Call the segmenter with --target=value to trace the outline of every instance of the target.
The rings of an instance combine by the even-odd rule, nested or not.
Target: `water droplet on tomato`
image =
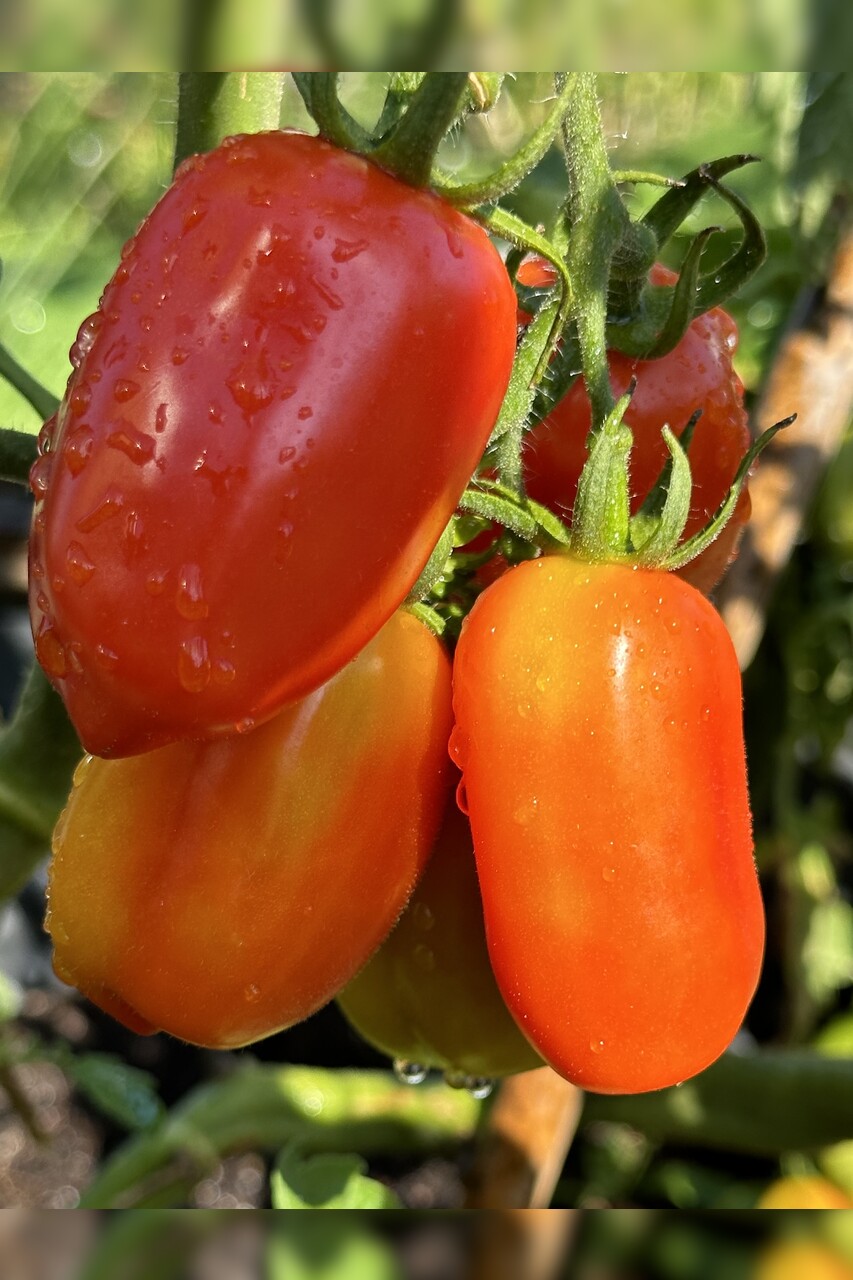
[[[148,593],[153,596],[158,596],[164,592],[168,570],[155,570],[148,574],[145,583],[145,588]]]
[[[336,238],[335,247],[331,255],[332,259],[338,263],[349,262],[366,250],[369,246],[369,240],[363,239],[352,241]]]
[[[617,871],[615,867],[609,866],[605,866],[602,870],[602,877],[606,882],[611,883],[617,878]]]
[[[112,431],[107,437],[107,445],[125,454],[134,465],[143,466],[154,458],[156,446],[154,440],[149,436],[139,431],[128,423],[122,423],[117,430]]]
[[[79,327],[75,341],[70,349],[69,356],[71,363],[75,368],[79,368],[87,354],[91,350],[98,332],[102,328],[104,321],[103,317],[99,312],[95,312],[86,318]]]
[[[93,509],[84,516],[77,520],[74,528],[83,533],[88,533],[119,514],[124,506],[124,497],[118,490],[110,489]]]
[[[175,346],[171,353],[171,361],[173,365],[180,366],[184,364],[188,360],[190,353],[186,348],[179,346]]]
[[[69,544],[66,554],[67,571],[69,576],[78,586],[82,586],[89,581],[95,572],[96,567],[80,543],[73,541]]]
[[[79,762],[75,768],[72,779],[72,784],[74,788],[80,787],[86,775],[89,771],[93,762],[93,756],[87,753]]]
[[[469,812],[468,805],[467,792],[464,779],[458,782],[456,790],[456,802],[460,811],[467,816]],[[451,759],[453,757],[451,752]]]
[[[255,1003],[260,999],[261,991],[257,984],[251,983],[244,988],[244,999],[249,1003]]]
[[[416,1086],[422,1084],[428,1076],[428,1068],[418,1063],[404,1059],[398,1058],[393,1061],[393,1072],[399,1082],[411,1086]]]
[[[461,260],[464,256],[464,249],[462,241],[457,232],[452,227],[445,227],[445,235],[450,252],[453,257]]]
[[[72,416],[78,417],[83,416],[88,408],[91,401],[91,389],[89,385],[85,380],[81,380],[74,388],[71,392],[68,401],[69,409]]]
[[[468,1076],[466,1080],[465,1089],[471,1096],[477,1100],[485,1100],[491,1095],[494,1089],[494,1081],[487,1077]]]
[[[113,392],[114,399],[120,403],[125,403],[131,400],[140,392],[140,385],[134,381],[127,379],[120,379],[115,382]]]
[[[184,214],[183,223],[183,229],[185,232],[192,229],[201,223],[206,216],[207,212],[206,208],[195,205]]]
[[[69,470],[75,476],[81,473],[86,465],[92,453],[94,446],[94,435],[90,425],[81,422],[67,433],[62,455]]]
[[[280,450],[278,457],[279,464],[284,464],[292,460],[296,454],[296,448],[292,446],[286,446]]]
[[[427,932],[433,929],[436,923],[434,913],[426,903],[420,901],[413,903],[412,912],[412,918],[414,927],[422,931]]]
[[[177,671],[180,684],[188,693],[200,693],[208,686],[211,670],[206,641],[199,635],[182,642],[179,650]]]
[[[706,706],[702,708],[701,716],[703,721],[707,721],[711,720],[712,710],[710,706]]]
[[[298,411],[297,417],[301,420],[307,420],[313,416],[313,409],[307,405],[303,405]]]
[[[229,684],[234,680],[236,673],[236,669],[233,664],[223,659],[218,659],[213,666],[213,679],[216,684],[221,685],[225,685]]]
[[[50,619],[44,617],[35,640],[35,647],[39,662],[47,675],[56,679],[62,679],[67,674],[67,660],[64,646],[58,636]]]
[[[45,454],[37,458],[30,469],[29,478],[30,489],[36,499],[41,499],[48,492],[53,465],[53,456],[49,454]]]
[[[590,1050],[595,1054],[600,1054],[605,1049],[605,1042],[601,1039],[594,1039],[590,1041]]]
[[[245,717],[236,722],[234,726],[236,733],[243,735],[250,733],[255,727],[256,721],[251,717]]]
[[[182,566],[179,575],[178,586],[176,591],[175,602],[178,613],[189,621],[207,617],[210,608],[204,598],[202,575],[199,565],[189,564]]]
[[[98,665],[108,670],[113,668],[119,663],[119,655],[114,651],[104,645],[97,645],[95,651],[95,657]]]

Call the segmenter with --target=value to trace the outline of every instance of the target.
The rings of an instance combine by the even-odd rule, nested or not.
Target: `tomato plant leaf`
[[[299,1143],[290,1143],[281,1153],[271,1177],[271,1197],[273,1207],[279,1209],[389,1209],[402,1207],[396,1196],[381,1183],[366,1176],[367,1163],[356,1154],[333,1153],[307,1154]]]
[[[63,1064],[66,1072],[80,1090],[101,1112],[127,1129],[136,1130],[148,1128],[159,1118],[163,1110],[162,1104],[156,1092],[154,1076],[129,1065],[113,1055],[97,1053],[69,1057]]]

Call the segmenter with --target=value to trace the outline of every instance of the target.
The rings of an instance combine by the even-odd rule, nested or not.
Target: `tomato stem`
[[[284,72],[182,72],[179,76],[178,111],[174,164],[176,168],[188,155],[211,150],[227,135],[277,129],[279,125]]]
[[[320,135],[328,141],[346,150],[366,154],[371,148],[371,136],[360,126],[343,106],[338,95],[339,73],[313,72],[307,73],[293,72],[293,79],[311,116],[317,123]]]
[[[433,175],[433,183],[440,196],[459,207],[472,209],[479,205],[496,201],[503,195],[515,188],[539,162],[549,150],[558,134],[573,91],[570,77],[558,72],[555,76],[556,91],[552,106],[545,119],[513,156],[491,174],[473,183],[456,185],[447,180],[440,172]]]
[[[410,185],[423,187],[429,185],[437,149],[460,112],[468,83],[468,72],[429,72],[412,95],[407,110],[386,138],[373,150],[371,158]]]

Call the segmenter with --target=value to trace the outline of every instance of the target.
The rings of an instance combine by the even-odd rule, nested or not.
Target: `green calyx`
[[[571,74],[555,73],[555,95],[546,117],[514,155],[486,177],[469,184],[455,183],[435,162],[439,146],[451,129],[470,114],[485,114],[498,103],[505,75],[491,72],[391,72],[384,104],[373,130],[365,130],[344,107],[338,95],[339,72],[293,72],[293,79],[322,136],[333,144],[366,156],[411,185],[431,188],[446,201],[468,212],[493,203],[513,189],[539,162],[556,139],[573,87]]]
[[[598,431],[591,433],[589,457],[580,477],[573,515],[570,548],[573,554],[590,562],[619,561],[662,570],[679,570],[702,553],[722,532],[733,513],[752,464],[778,431],[794,422],[796,414],[767,429],[744,456],[726,496],[714,514],[700,531],[682,543],[691,503],[692,479],[688,451],[699,414],[694,414],[679,437],[667,424],[661,430],[669,455],[657,481],[636,514],[630,515],[629,467],[633,436],[624,419],[634,387],[617,403]]]

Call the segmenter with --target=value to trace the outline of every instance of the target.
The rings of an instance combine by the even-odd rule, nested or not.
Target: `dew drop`
[[[605,1049],[605,1042],[601,1039],[594,1039],[590,1041],[590,1050],[595,1054],[600,1054]]]
[[[93,762],[93,756],[87,753],[79,762],[75,768],[72,779],[72,785],[76,788],[81,785]]]
[[[298,410],[297,417],[301,420],[307,420],[313,416],[313,409],[309,405],[304,405]]]
[[[120,379],[115,382],[113,393],[115,400],[121,403],[129,402],[133,398],[140,392],[140,385],[134,381],[125,379]]]
[[[251,717],[244,717],[235,723],[234,727],[236,733],[243,735],[250,733],[255,727],[256,721]]]
[[[188,620],[196,620],[208,616],[209,607],[204,598],[202,577],[200,567],[194,564],[183,565],[180,571],[178,585],[175,598],[175,605],[179,614]]]
[[[29,481],[30,488],[35,498],[40,499],[48,492],[53,465],[53,457],[48,453],[36,459],[30,470]]]
[[[110,433],[107,437],[107,445],[123,453],[136,465],[144,465],[155,457],[155,442],[151,437],[139,431],[130,425],[125,423],[118,429]]]
[[[180,684],[188,693],[201,693],[207,686],[210,679],[211,671],[207,645],[203,637],[195,636],[181,643],[179,651],[177,672]]]
[[[457,783],[456,794],[456,802],[460,811],[467,816],[469,812],[466,786],[463,778]],[[451,738],[451,759],[453,755],[452,747],[453,743]]]
[[[75,523],[75,528],[82,533],[88,533],[119,514],[124,506],[124,498],[122,494],[115,490],[110,489],[106,493],[98,504],[89,512]]]
[[[91,455],[94,445],[94,433],[88,424],[81,423],[68,432],[63,450],[63,457],[70,472],[76,476],[84,469]]]
[[[606,882],[611,883],[616,880],[617,872],[616,867],[606,866],[602,870],[602,877]]]
[[[464,1087],[471,1096],[477,1100],[485,1100],[491,1095],[494,1089],[494,1081],[487,1077],[483,1077],[469,1076]]]
[[[195,205],[184,214],[183,223],[183,229],[185,232],[190,230],[201,223],[207,214],[207,209]]]
[[[424,1082],[428,1074],[428,1068],[421,1064],[406,1059],[398,1058],[393,1061],[393,1072],[399,1082],[411,1086],[417,1086]]]
[[[97,645],[95,651],[95,657],[98,664],[103,668],[108,670],[113,668],[119,663],[119,655],[114,651],[103,645]]]
[[[155,570],[148,574],[145,583],[145,588],[148,593],[153,596],[158,596],[162,594],[165,589],[167,574],[167,570]]]
[[[188,360],[190,353],[185,347],[175,346],[171,353],[171,363],[176,366],[181,366]]]
[[[249,1003],[256,1003],[260,998],[261,992],[259,987],[254,983],[249,983],[244,989],[244,999]]]
[[[48,676],[57,679],[63,678],[67,672],[67,659],[64,646],[58,637],[51,621],[46,616],[43,620],[35,641],[35,647],[39,662]]]
[[[168,407],[167,403],[163,402],[158,405],[155,416],[155,431],[159,434],[165,431],[168,424]]]
[[[233,664],[224,659],[219,659],[214,663],[213,670],[213,679],[216,684],[221,685],[225,685],[229,684],[234,680],[236,673],[236,669]]]
[[[712,711],[710,706],[706,706],[702,708],[701,716],[703,721],[708,721],[711,719]]]
[[[340,263],[349,262],[366,250],[369,246],[369,240],[363,239],[352,241],[336,238],[335,247],[331,255],[333,261]]]
[[[96,566],[89,557],[80,543],[73,541],[69,545],[66,554],[67,571],[70,578],[80,587],[90,580],[94,573]]]
[[[70,394],[68,402],[71,415],[75,417],[80,417],[84,415],[88,408],[91,401],[91,389],[89,385],[85,380],[81,380]]]
[[[279,464],[285,464],[293,459],[297,452],[295,447],[291,446],[286,446],[280,450],[278,457]]]

